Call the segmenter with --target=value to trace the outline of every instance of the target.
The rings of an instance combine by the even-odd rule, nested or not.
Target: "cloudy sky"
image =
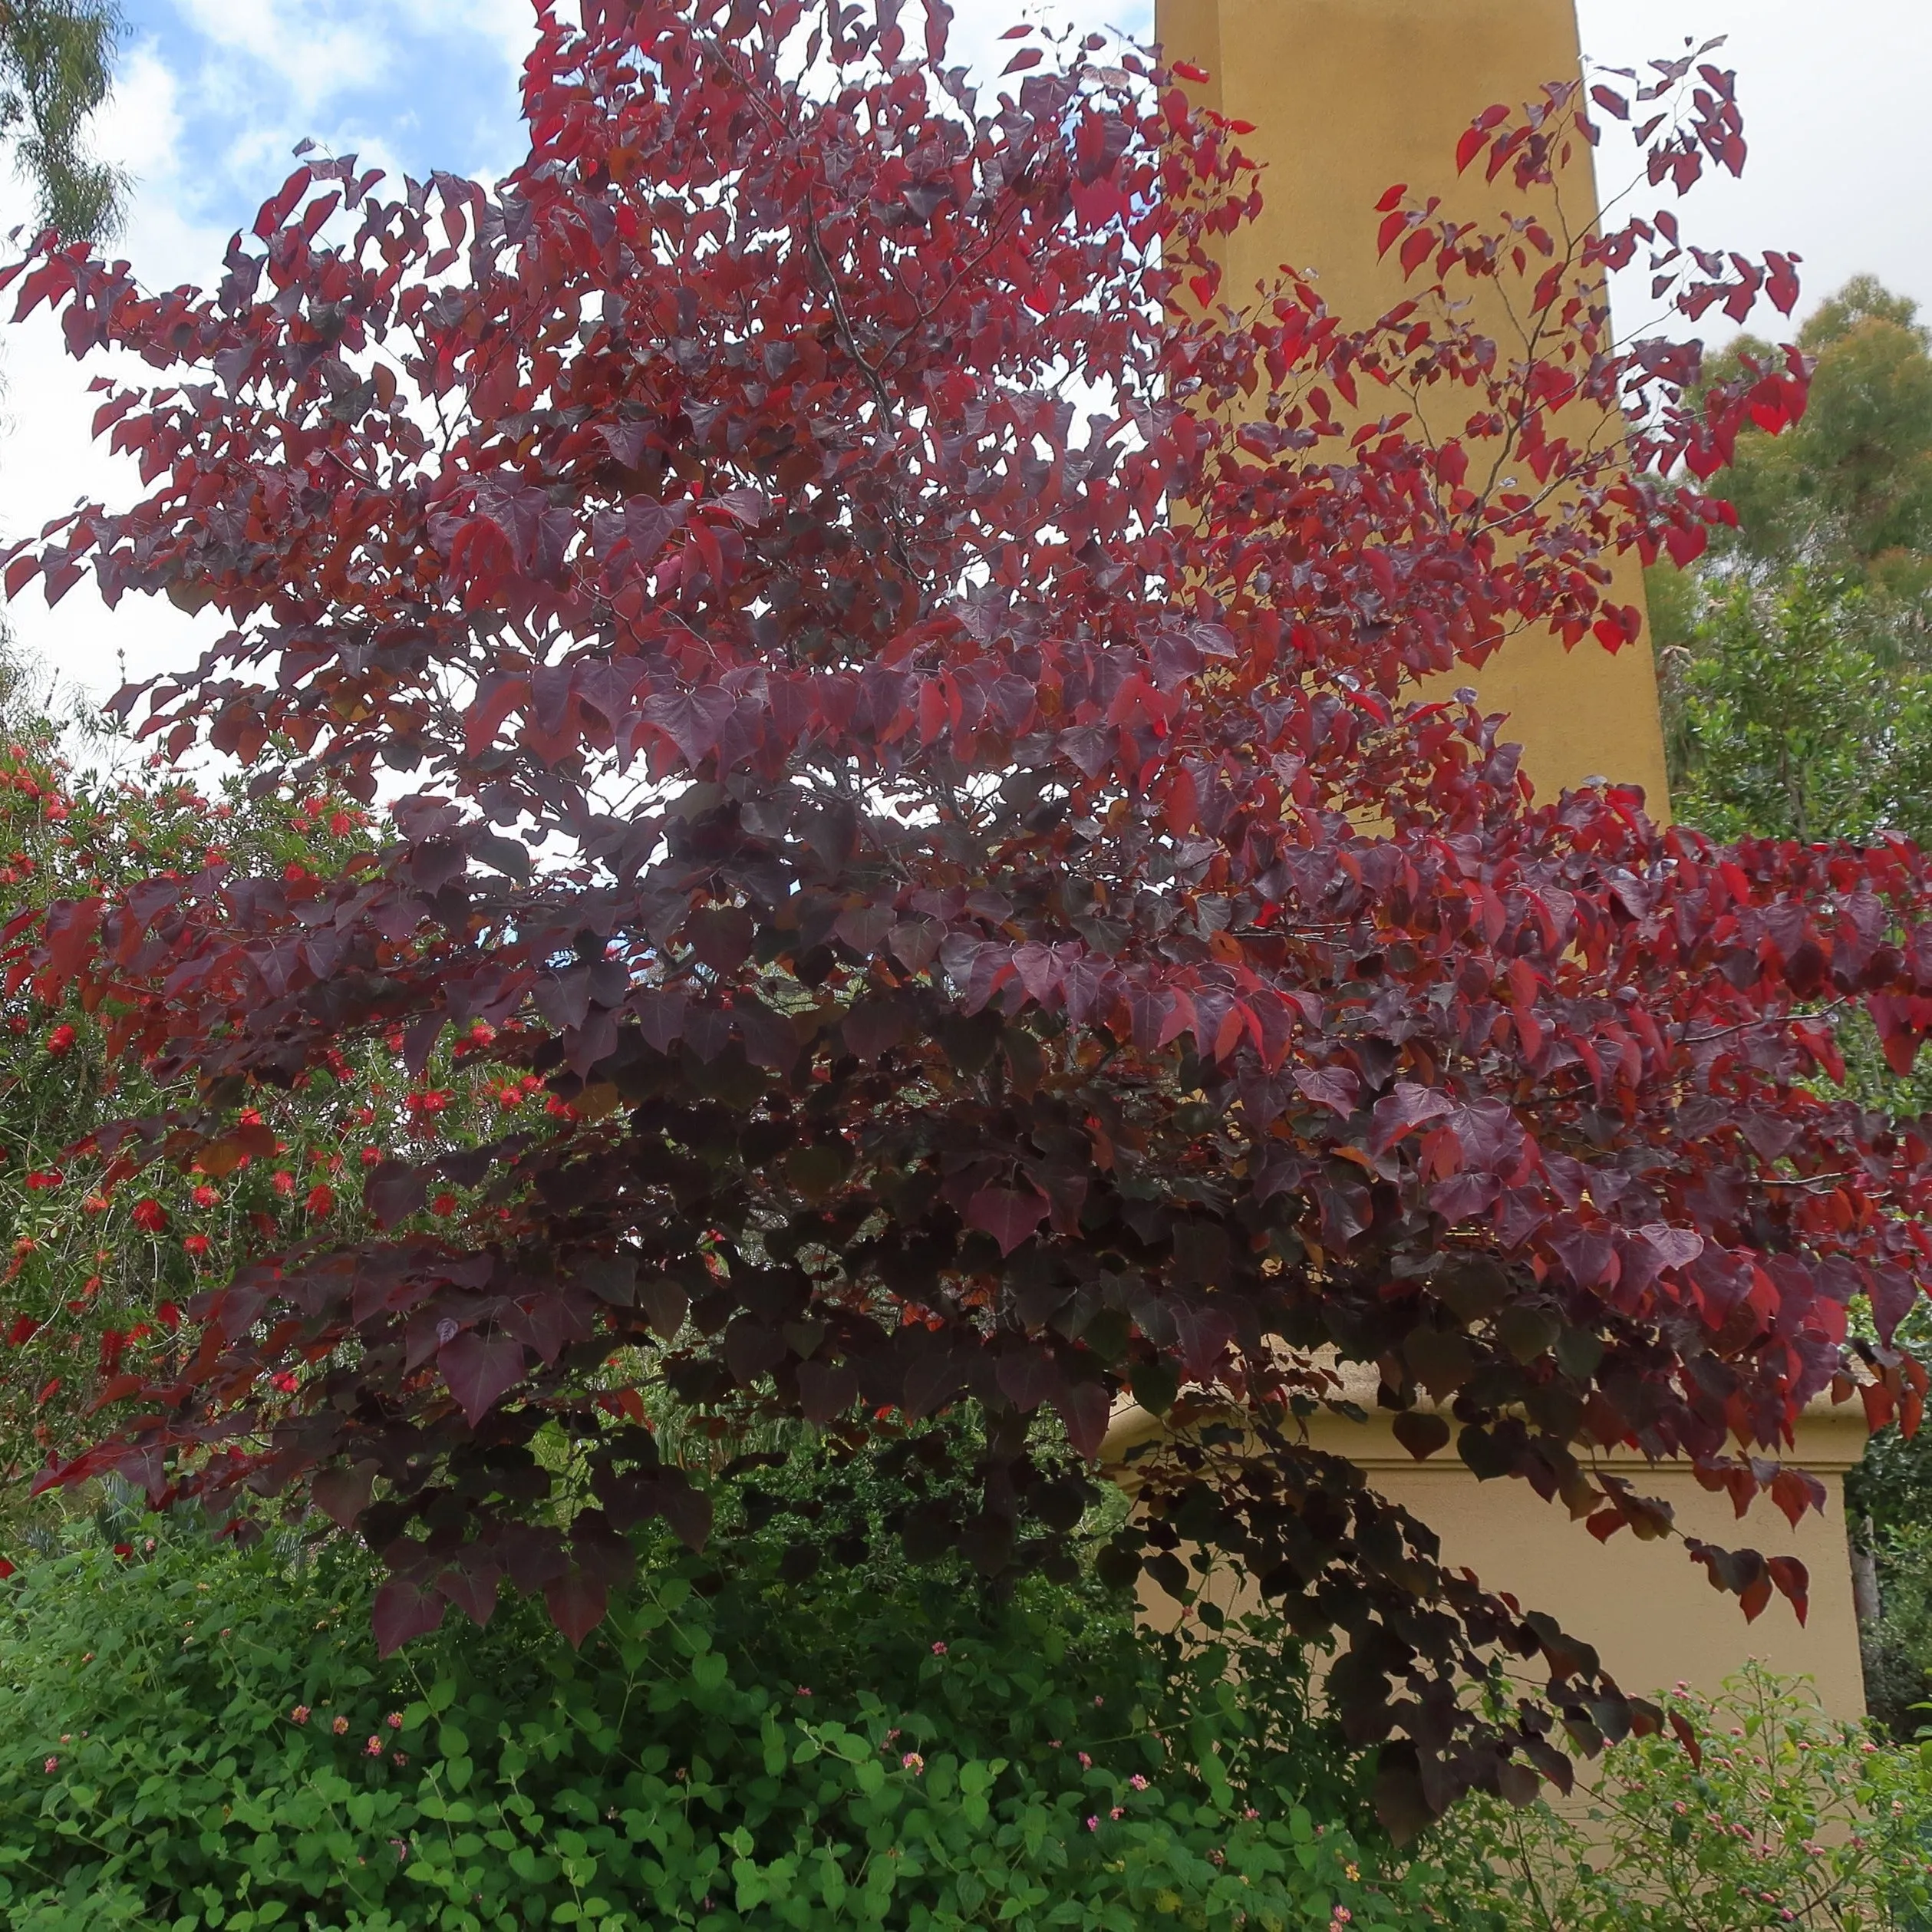
[[[226,242],[286,173],[290,149],[302,138],[418,175],[436,166],[490,179],[510,166],[517,152],[516,74],[532,15],[527,0],[124,0],[128,25],[119,87],[101,130],[101,148],[130,170],[136,183],[123,247],[149,286],[208,280]],[[1932,9],[1921,0],[1837,0],[1824,27],[1815,0],[1579,0],[1585,50],[1607,64],[1630,64],[1719,33],[1730,37],[1723,58],[1738,68],[1752,157],[1744,181],[1700,195],[1698,231],[1748,250],[1781,248],[1800,254],[1812,298],[1867,269],[1932,308],[1932,122],[1924,103],[1932,73]],[[129,486],[88,441],[85,377],[37,323],[0,335],[5,429],[0,437],[0,533],[11,540],[87,496],[123,497]],[[109,615],[84,584],[51,612],[33,589],[8,615],[16,636],[64,677],[104,695],[119,682],[117,662],[143,675],[193,652],[196,625],[168,606],[131,603]],[[1152,0],[1043,0],[1030,14],[1149,33]],[[957,0],[961,51],[988,59],[1000,31],[1021,15],[1021,0]],[[24,192],[0,182],[1,231],[27,213]]]

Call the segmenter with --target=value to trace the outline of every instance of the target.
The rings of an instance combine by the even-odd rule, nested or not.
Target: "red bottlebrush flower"
[[[0,1581],[9,1578],[15,1573],[15,1566],[8,1560],[0,1557]]]
[[[168,1217],[165,1210],[159,1202],[150,1197],[139,1201],[132,1210],[131,1218],[137,1227],[150,1234],[157,1235],[165,1231],[168,1225]]]
[[[349,812],[338,810],[330,815],[328,823],[330,832],[338,837],[346,836],[355,829],[356,820]]]
[[[63,1024],[54,1028],[48,1037],[45,1044],[47,1053],[54,1057],[62,1057],[71,1051],[77,1040],[77,1030],[72,1025]]]
[[[112,1547],[112,1553],[118,1558],[130,1558],[133,1553],[132,1545],[126,1541],[115,1543]]]
[[[107,1212],[110,1204],[107,1197],[100,1192],[91,1192],[84,1197],[81,1205],[85,1214],[97,1216]]]
[[[365,1146],[361,1151],[360,1158],[362,1165],[366,1167],[371,1167],[379,1164],[382,1158],[381,1151],[374,1146]]]
[[[185,1251],[193,1257],[205,1256],[209,1251],[212,1245],[209,1237],[201,1234],[194,1234],[184,1238],[183,1245]]]
[[[298,1386],[298,1379],[292,1371],[282,1370],[270,1376],[270,1386],[279,1393],[295,1393]]]
[[[325,1216],[334,1209],[336,1198],[332,1189],[325,1184],[318,1183],[310,1189],[305,1202],[306,1211],[313,1216]]]
[[[31,1316],[23,1314],[18,1317],[8,1334],[7,1340],[9,1346],[17,1347],[22,1346],[36,1331],[38,1324]]]
[[[218,1205],[221,1198],[219,1191],[212,1185],[203,1183],[196,1185],[193,1191],[192,1198],[196,1207],[209,1208]]]
[[[163,1302],[155,1309],[156,1318],[164,1330],[171,1334],[178,1328],[181,1319],[180,1312],[177,1306],[171,1302]]]
[[[65,1176],[60,1170],[36,1170],[27,1174],[25,1183],[29,1191],[45,1191],[56,1189],[62,1185]]]
[[[278,1169],[272,1174],[272,1184],[277,1195],[285,1198],[292,1196],[295,1185],[294,1175],[287,1169]]]
[[[430,1205],[433,1213],[440,1217],[447,1217],[455,1212],[458,1204],[457,1195],[444,1191],[434,1196]]]

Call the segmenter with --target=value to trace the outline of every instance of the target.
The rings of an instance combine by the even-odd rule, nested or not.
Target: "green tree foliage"
[[[1719,836],[1866,839],[1887,829],[1925,836],[1932,740],[1932,354],[1913,303],[1861,275],[1822,304],[1800,331],[1799,345],[1816,360],[1808,405],[1801,421],[1779,434],[1746,429],[1723,486],[1738,518],[1695,571],[1653,570],[1648,588],[1666,702],[1674,805],[1680,816]],[[1742,337],[1716,359],[1711,378],[1719,382],[1773,352],[1756,338]]]
[[[39,219],[70,239],[93,239],[110,233],[117,225],[125,182],[119,170],[91,156],[86,144],[87,123],[106,99],[112,84],[114,55],[122,24],[114,0],[0,0],[0,134],[12,140],[18,159],[36,186]]]
[[[1932,684],[1914,663],[1887,662],[1871,634],[1871,593],[1848,579],[1799,565],[1762,585],[1741,575],[1712,585],[1695,632],[1695,647],[1672,666],[1679,785],[1674,803],[1681,816],[1714,836],[1869,839],[1893,830],[1925,842],[1932,830]]]

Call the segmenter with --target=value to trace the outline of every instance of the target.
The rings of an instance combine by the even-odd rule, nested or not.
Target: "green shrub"
[[[1034,1583],[1002,1597],[966,1576],[882,1561],[808,1581],[776,1531],[748,1531],[720,1570],[663,1543],[643,1546],[642,1582],[577,1655],[525,1606],[506,1602],[486,1632],[450,1629],[381,1665],[367,1636],[371,1571],[350,1549],[219,1548],[178,1527],[147,1523],[114,1546],[91,1531],[24,1565],[0,1597],[0,1917],[18,1932],[143,1928],[661,1927],[947,1926],[1287,1928],[1419,1925],[1419,1874],[1386,1894],[1357,1874],[1368,1858],[1348,1827],[1346,1771],[1298,1713],[1298,1676],[1284,1660],[1237,1690],[1222,1649],[1163,1650],[1136,1636],[1126,1609],[1088,1587]]]
[[[1591,1774],[1589,1792],[1564,1808],[1541,1802],[1519,1810],[1484,1798],[1462,1807],[1435,1832],[1429,1853],[1441,1863],[1448,1891],[1462,1902],[1456,1923],[1472,1932],[1735,1932],[1795,1926],[1847,1932],[1927,1924],[1928,1830],[1932,1828],[1932,1754],[1881,1745],[1858,1726],[1831,1722],[1799,1685],[1749,1667],[1713,1703],[1680,1690],[1664,1700],[1673,1728],[1613,1746]]]

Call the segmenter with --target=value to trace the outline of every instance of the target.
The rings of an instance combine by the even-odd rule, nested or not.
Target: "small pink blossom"
[[[372,1734],[367,1740],[364,1748],[365,1754],[372,1757],[380,1757],[382,1753],[383,1747],[380,1736]]]
[[[334,1733],[338,1736],[345,1735],[350,1727],[346,1716],[338,1715],[332,1722],[331,1728]]]
[[[50,1756],[45,1759],[44,1769],[46,1773],[51,1775],[57,1772],[59,1762],[58,1756]]]
[[[407,1754],[399,1750],[391,1752],[392,1761],[398,1766],[405,1766],[408,1761]]]
[[[902,1767],[915,1776],[921,1775],[925,1769],[925,1762],[921,1755],[917,1752],[908,1752],[902,1756],[901,1761]]]
[[[1092,1763],[1091,1757],[1087,1752],[1082,1751],[1077,1754],[1079,1762],[1083,1769],[1090,1769]]]
[[[1118,1822],[1124,1815],[1123,1808],[1116,1806],[1111,1808],[1109,1815],[1111,1820]]]
[[[1149,1781],[1143,1774],[1136,1773],[1129,1779],[1130,1785],[1136,1791],[1143,1791],[1148,1789]]]
[[[399,1711],[389,1713],[385,1721],[388,1727],[393,1730],[400,1730],[403,1724],[403,1716]]]
[[[290,1714],[292,1721],[297,1725],[305,1725],[310,1715],[310,1707],[304,1704],[299,1704],[294,1707]]]
[[[1339,1924],[1347,1924],[1352,1920],[1352,1911],[1344,1905],[1338,1904],[1334,1907],[1333,1917],[1334,1922]]]
[[[1097,1815],[1090,1815],[1086,1822],[1086,1828],[1091,1831],[1098,1831],[1099,1820]]]
[[[943,1641],[935,1641],[931,1647],[932,1655],[943,1657],[948,1653],[948,1645]]]

